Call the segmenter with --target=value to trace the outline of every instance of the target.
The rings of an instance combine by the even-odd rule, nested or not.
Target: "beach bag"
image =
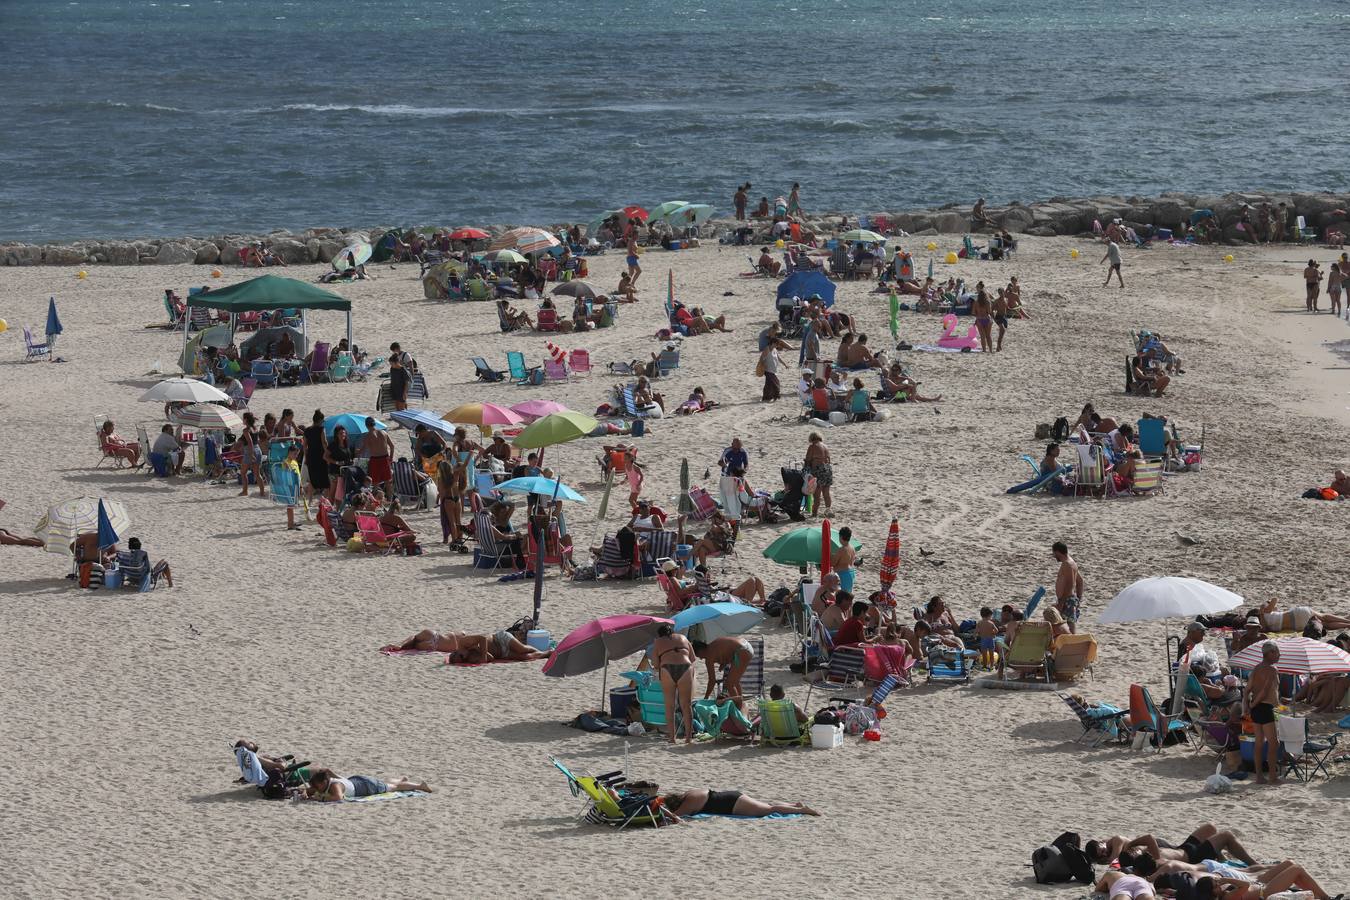
[[[1072,880],[1072,874],[1059,848],[1052,845],[1044,845],[1034,850],[1031,859],[1031,864],[1035,881],[1039,884],[1066,883]]]
[[[1059,417],[1055,421],[1050,431],[1050,435],[1051,439],[1057,442],[1063,442],[1068,439],[1070,432],[1069,424],[1066,417]]]
[[[765,363],[762,355],[757,361],[754,373],[756,377],[763,377],[765,374]]]
[[[845,731],[851,735],[859,735],[871,729],[877,729],[879,725],[879,716],[873,709],[861,704],[853,704],[848,707],[844,717]]]

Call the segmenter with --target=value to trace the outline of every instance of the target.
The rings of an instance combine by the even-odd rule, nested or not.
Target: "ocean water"
[[[805,208],[862,211],[989,198],[992,203],[1064,195],[1256,188],[1345,190],[1350,6],[1310,0],[1165,3],[1118,0],[930,3],[874,0],[379,0],[152,0],[0,0],[0,83],[5,85],[0,143],[0,241],[149,236],[327,225],[583,221],[607,207],[681,199],[728,208],[736,184],[749,179],[754,197],[782,194],[798,179]]]

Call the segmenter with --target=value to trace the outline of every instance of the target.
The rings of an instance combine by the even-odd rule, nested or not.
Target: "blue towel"
[[[267,783],[268,777],[255,753],[243,747],[236,747],[235,752],[236,759],[243,777],[251,784],[257,786],[262,786]]]
[[[756,820],[760,819],[773,820],[783,820],[801,818],[803,814],[797,813],[772,813],[766,816],[742,816],[727,814],[726,815],[703,813],[700,813],[689,816],[681,817],[687,819],[697,819],[717,817],[739,820]]]

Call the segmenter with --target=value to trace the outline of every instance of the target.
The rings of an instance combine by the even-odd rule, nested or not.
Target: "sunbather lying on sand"
[[[441,633],[425,628],[403,642],[397,649],[401,651],[444,652],[450,655],[450,662],[483,663],[498,659],[526,660],[547,658],[548,654],[537,650],[523,643],[520,632],[503,629],[491,635],[478,635],[456,632]]]
[[[684,818],[701,814],[746,817],[764,817],[775,814],[796,814],[818,816],[818,812],[800,802],[791,803],[759,800],[738,791],[720,791],[708,789],[697,789],[688,791],[668,793],[664,797],[664,805],[676,823],[684,823]]]
[[[386,782],[373,777],[357,775],[342,777],[337,776],[330,770],[321,768],[312,773],[309,784],[308,796],[311,800],[331,802],[360,798],[395,791],[413,791],[430,793],[432,790],[425,781],[417,782],[401,778],[392,779]]]
[[[1156,860],[1200,863],[1207,859],[1221,860],[1225,852],[1249,865],[1255,862],[1230,831],[1221,831],[1213,823],[1206,823],[1195,829],[1178,847],[1159,841],[1151,834],[1144,834],[1130,841],[1119,835],[1102,840],[1087,840],[1084,849],[1090,860],[1096,863],[1107,864],[1119,857],[1127,850],[1141,848]]]
[[[1122,867],[1127,867],[1158,889],[1172,891],[1175,897],[1205,900],[1222,896],[1229,898],[1263,898],[1294,888],[1310,891],[1320,900],[1329,896],[1303,868],[1288,860],[1268,866],[1254,865],[1235,867],[1211,858],[1198,864],[1179,861],[1157,861],[1143,850],[1121,855]]]
[[[1319,620],[1324,630],[1336,630],[1350,628],[1350,618],[1317,611],[1307,606],[1295,606],[1286,611],[1277,609],[1279,599],[1273,597],[1260,607],[1250,611],[1247,615],[1259,617],[1264,626],[1271,631],[1304,631],[1312,620]]]
[[[33,537],[23,537],[16,535],[4,528],[0,528],[0,545],[14,545],[40,547],[44,546],[43,540]]]

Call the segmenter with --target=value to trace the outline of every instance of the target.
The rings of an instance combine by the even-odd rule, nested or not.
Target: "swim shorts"
[[[387,482],[391,479],[391,465],[389,456],[373,456],[369,458],[368,469],[368,474],[373,484],[378,485]]]
[[[347,779],[352,783],[356,798],[386,793],[389,787],[383,782],[377,779],[365,776],[353,775]]]
[[[1081,599],[1075,596],[1071,596],[1063,599],[1058,605],[1062,607],[1063,614],[1067,622],[1076,623],[1080,617]]]
[[[1219,853],[1208,840],[1200,840],[1189,836],[1178,848],[1186,852],[1188,862],[1192,864],[1198,864],[1206,860],[1219,858]]]
[[[1253,723],[1259,725],[1271,724],[1276,721],[1275,714],[1274,705],[1270,703],[1259,703],[1252,706],[1251,711],[1251,715]]]
[[[637,266],[639,261],[638,256],[634,255],[628,255],[626,258],[626,262],[629,267],[633,267]]]

